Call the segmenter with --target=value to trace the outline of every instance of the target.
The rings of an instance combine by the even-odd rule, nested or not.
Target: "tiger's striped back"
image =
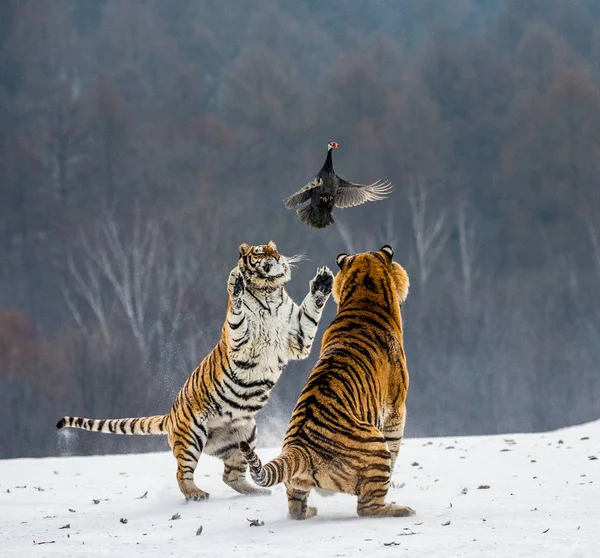
[[[242,444],[240,448],[248,462],[253,480],[260,486],[270,486],[285,481],[291,517],[301,519],[314,515],[315,510],[305,504],[311,489],[358,494],[358,515],[387,516],[409,515],[414,512],[410,508],[384,503],[403,434],[409,378],[403,346],[402,323],[400,308],[408,293],[409,281],[405,270],[392,260],[393,250],[385,245],[380,251],[350,256],[342,253],[337,259],[340,270],[334,282],[333,293],[338,305],[338,314],[324,334],[320,356],[301,394],[291,418],[280,456],[263,466],[253,450]]]

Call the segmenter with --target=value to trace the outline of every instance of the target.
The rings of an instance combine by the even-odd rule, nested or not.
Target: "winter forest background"
[[[251,2],[211,0],[1,0],[0,9],[0,457],[167,449],[165,439],[74,433],[66,450],[54,427],[59,416],[120,417],[165,413],[187,376],[219,339],[227,298],[225,283],[241,241],[257,244],[275,240],[283,254],[306,253],[287,289],[300,301],[317,266],[334,266],[337,253],[371,250],[389,242],[411,277],[412,289],[403,310],[410,377],[408,435],[472,434],[549,429],[600,417],[600,0],[320,0]],[[356,182],[390,178],[396,187],[389,200],[335,213],[338,225],[319,232],[305,228],[281,202],[320,169],[329,140],[341,143],[334,160],[339,174]],[[279,444],[288,418],[318,352],[319,339],[308,360],[289,365],[261,417],[263,443]],[[331,322],[336,306],[330,300],[319,333]]]

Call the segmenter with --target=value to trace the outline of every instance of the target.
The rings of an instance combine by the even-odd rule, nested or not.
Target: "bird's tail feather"
[[[297,210],[297,213],[301,221],[305,224],[314,228],[324,228],[335,223],[331,211],[322,210],[310,204]]]

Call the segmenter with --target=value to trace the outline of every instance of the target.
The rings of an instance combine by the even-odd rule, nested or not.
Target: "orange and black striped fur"
[[[392,247],[384,246],[380,251],[350,256],[343,253],[336,258],[340,269],[334,281],[333,294],[338,304],[338,314],[324,334],[320,356],[299,399],[290,421],[281,454],[263,467],[253,448],[242,442],[239,447],[250,465],[251,476],[257,485],[265,487],[284,482],[286,486],[290,518],[304,519],[316,515],[316,509],[306,505],[311,488],[323,493],[340,492],[358,495],[357,511],[360,516],[408,516],[414,513],[410,507],[387,504],[385,499],[403,436],[409,378],[403,347],[401,305],[408,293],[409,280],[404,268],[392,261],[393,253]]]
[[[320,268],[310,284],[310,290],[300,306],[295,305],[283,287],[290,279],[290,265],[294,258],[287,259],[279,253],[273,241],[259,247],[240,244],[238,265],[230,272],[227,287],[229,298],[226,320],[219,343],[191,375],[178,395],[169,415],[127,419],[92,419],[64,416],[56,426],[120,434],[165,434],[177,460],[177,478],[179,486],[186,499],[205,500],[209,495],[195,485],[193,477],[201,452],[218,457],[224,461],[223,481],[241,494],[262,494],[270,491],[253,487],[246,479],[247,464],[238,448],[238,442],[243,441],[250,447],[255,447],[257,433],[255,415],[267,402],[270,392],[288,361],[308,357],[324,307],[332,289],[333,275],[328,268]]]

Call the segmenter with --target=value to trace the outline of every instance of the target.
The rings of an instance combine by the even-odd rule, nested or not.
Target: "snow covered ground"
[[[600,421],[544,434],[407,440],[400,454],[388,500],[412,506],[418,513],[411,518],[361,519],[355,513],[356,499],[350,496],[310,497],[320,510],[317,517],[300,523],[286,519],[287,507],[283,486],[275,487],[271,496],[250,498],[238,495],[221,482],[221,462],[204,455],[196,475],[198,485],[212,494],[209,501],[185,503],[175,482],[175,462],[170,453],[10,460],[0,461],[0,556],[39,557],[120,556],[314,556],[525,557],[600,557]],[[277,454],[277,449],[258,451],[264,460]],[[265,524],[252,526],[254,518]]]

